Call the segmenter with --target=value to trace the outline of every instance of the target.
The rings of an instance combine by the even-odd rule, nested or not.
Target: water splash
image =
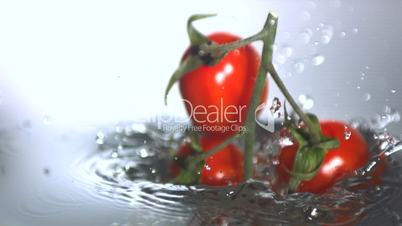
[[[139,124],[123,126],[120,128],[143,128],[138,130],[132,129],[127,134],[121,129],[97,133],[96,139],[100,150],[77,163],[77,169],[81,172],[78,177],[90,186],[95,186],[98,192],[96,196],[105,199],[112,199],[117,202],[128,203],[138,209],[144,209],[161,219],[167,219],[177,225],[204,225],[239,224],[268,225],[278,224],[295,225],[325,224],[330,225],[336,221],[340,224],[350,222],[360,222],[368,213],[371,218],[385,213],[381,206],[392,201],[401,187],[400,171],[402,167],[391,165],[395,169],[385,174],[381,186],[366,190],[355,190],[360,184],[364,184],[367,179],[361,176],[372,171],[378,163],[378,157],[380,153],[386,153],[390,161],[402,149],[401,142],[396,138],[391,138],[383,134],[374,134],[369,122],[361,120],[352,122],[353,126],[358,128],[366,138],[371,148],[372,162],[366,167],[360,170],[357,177],[353,177],[341,182],[325,195],[320,196],[298,193],[287,195],[286,189],[279,189],[271,187],[275,182],[275,163],[281,140],[278,134],[274,134],[258,131],[258,138],[255,164],[257,181],[251,181],[241,185],[217,188],[201,186],[187,186],[168,184],[169,178],[166,171],[169,167],[170,157],[185,136],[183,131],[170,134],[154,125]],[[119,150],[119,155],[113,159],[110,154],[115,150]],[[343,223],[338,220],[345,219]]]

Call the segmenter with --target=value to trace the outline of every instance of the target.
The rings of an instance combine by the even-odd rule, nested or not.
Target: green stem
[[[228,145],[239,138],[243,136],[244,133],[238,133],[228,138],[218,145],[213,147],[212,149],[206,151],[201,154],[197,155],[196,157],[191,159],[189,165],[191,167],[195,166],[198,163],[213,155],[223,149]]]
[[[256,120],[255,111],[259,103],[262,92],[266,82],[267,69],[268,69],[267,65],[272,61],[273,49],[273,45],[275,40],[277,25],[278,18],[274,13],[269,13],[267,20],[265,24],[262,32],[260,32],[262,38],[263,44],[262,58],[257,77],[256,84],[254,88],[251,103],[247,113],[247,117],[246,126],[247,132],[245,140],[245,153],[244,172],[246,181],[252,177],[253,169],[253,153],[254,149]]]
[[[205,43],[201,45],[200,44],[200,49],[206,52],[210,53],[213,58],[219,59],[221,58],[229,52],[238,48],[252,43],[256,41],[262,40],[263,36],[264,36],[263,32],[261,32],[247,38],[224,44],[213,44]]]
[[[312,136],[312,142],[313,144],[317,144],[320,140],[320,136],[319,132],[318,132],[313,129],[314,127],[312,122],[308,116],[306,115],[295,101],[291,95],[281,79],[280,78],[271,61],[268,65],[268,70],[271,76],[287,100],[294,110],[309,129],[310,132]]]

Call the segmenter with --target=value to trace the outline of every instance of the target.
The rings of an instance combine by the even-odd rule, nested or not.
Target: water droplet
[[[298,98],[300,104],[303,110],[308,110],[312,109],[314,105],[314,101],[313,98],[307,95],[303,94],[301,94]]]
[[[281,54],[286,57],[290,57],[293,53],[293,49],[290,47],[286,45],[282,46],[281,50]]]
[[[328,44],[330,42],[331,38],[330,36],[324,35],[320,37],[322,38],[320,39],[321,43],[326,44]]]
[[[156,169],[152,168],[150,168],[151,173],[154,174],[156,173]]]
[[[397,111],[393,108],[389,106],[385,106],[384,109],[383,113],[377,115],[375,119],[373,119],[371,123],[373,128],[378,129],[382,129],[386,128],[389,124],[395,122],[399,122],[401,117],[399,112]]]
[[[390,90],[392,94],[396,94],[397,92],[397,90],[396,89],[392,89]]]
[[[312,207],[308,207],[304,209],[305,216],[307,221],[310,222],[316,220],[319,216],[320,215],[319,212],[318,208]]]
[[[371,98],[371,94],[369,93],[365,93],[364,95],[364,99],[365,101],[369,101]]]
[[[352,132],[350,130],[346,125],[344,128],[344,136],[345,140],[349,140],[351,137]]]
[[[353,33],[356,34],[360,31],[359,30],[358,28],[353,28]]]
[[[99,131],[96,136],[96,143],[100,145],[104,144],[105,134],[103,132]]]
[[[323,55],[317,54],[318,55],[314,55],[312,59],[312,64],[315,66],[321,65],[323,62],[324,64],[325,58]]]
[[[210,171],[211,169],[211,167],[207,164],[205,164],[204,167],[207,171]]]
[[[307,28],[301,32],[300,33],[299,35],[300,39],[299,39],[302,43],[303,44],[308,44],[310,41],[313,34],[313,31],[309,28]]]
[[[284,64],[286,61],[286,57],[280,54],[276,57],[276,62],[279,64]]]
[[[303,63],[301,62],[296,62],[293,66],[294,71],[298,73],[302,73],[303,72],[305,67]]]
[[[114,158],[118,158],[119,156],[119,154],[117,150],[113,150],[111,154],[111,157]]]
[[[276,21],[273,19],[272,19],[268,22],[272,25],[275,25]]]
[[[320,40],[322,44],[327,44],[331,41],[333,34],[334,28],[330,25],[326,25],[326,27],[325,25],[321,31],[321,36]]]
[[[311,14],[307,11],[303,11],[301,15],[301,18],[305,21],[309,21],[311,18]]]
[[[143,158],[147,158],[149,155],[148,151],[144,148],[140,149],[139,153],[140,151],[140,157]]]
[[[342,31],[341,33],[340,31],[340,38],[345,38],[346,36],[346,32]]]
[[[360,75],[360,78],[362,81],[365,80],[365,75],[366,75],[363,71]]]
[[[50,116],[46,115],[44,116],[43,117],[43,122],[46,126],[47,125],[51,124],[52,120]]]
[[[235,191],[228,191],[230,192],[226,193],[226,196],[231,199],[235,197],[236,194]]]
[[[276,113],[280,108],[281,107],[281,103],[278,97],[274,97],[273,101],[272,102],[272,106],[271,104],[270,110],[272,114]]]

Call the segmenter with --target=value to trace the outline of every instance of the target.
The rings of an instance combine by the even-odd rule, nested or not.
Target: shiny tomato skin
[[[297,192],[309,192],[318,194],[323,193],[329,189],[338,181],[346,177],[355,175],[355,170],[365,166],[368,162],[369,156],[368,146],[364,139],[358,131],[352,127],[340,121],[322,121],[320,123],[323,134],[327,137],[338,139],[340,144],[338,148],[328,151],[320,168],[316,175],[310,180],[301,182],[298,188]],[[293,144],[282,148],[279,157],[279,164],[277,167],[278,176],[280,181],[287,183],[290,177],[286,169],[292,169],[295,155],[298,148],[297,142],[293,142]]]
[[[233,144],[230,144],[215,154],[207,158],[201,172],[199,183],[200,184],[212,186],[220,186],[235,185],[244,181],[243,165],[244,157],[242,152]],[[201,141],[201,145],[204,151],[207,151],[211,149],[222,142],[224,141],[216,138],[208,137],[202,137],[200,141]],[[185,157],[193,153],[193,150],[190,143],[184,142],[179,149],[177,156],[181,157]],[[174,162],[172,162],[170,170],[170,175],[173,177],[177,176],[180,172],[181,168]]]
[[[194,125],[202,128],[203,135],[208,136],[214,136],[227,137],[238,132],[245,121],[249,104],[257,76],[260,60],[260,56],[252,46],[248,45],[229,52],[220,62],[213,66],[205,65],[198,68],[184,75],[179,81],[180,91],[185,103],[186,109]],[[209,39],[219,44],[229,43],[241,39],[238,37],[228,33],[219,32],[208,36]],[[261,98],[261,103],[265,101],[267,92],[267,85],[265,85]],[[188,49],[182,58],[185,59],[189,53]],[[223,131],[224,128],[230,131]]]

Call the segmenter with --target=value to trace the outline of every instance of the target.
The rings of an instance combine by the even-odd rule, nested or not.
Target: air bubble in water
[[[356,35],[359,31],[359,29],[357,28],[353,28],[354,35],[355,33]]]
[[[305,67],[303,63],[301,62],[296,62],[293,66],[294,71],[298,73],[302,73],[304,71],[304,67]]]
[[[346,125],[344,128],[344,136],[345,140],[349,140],[351,136],[351,132],[352,133],[348,127]]]
[[[342,31],[340,34],[340,38],[345,38],[346,36],[346,32]]]
[[[397,90],[396,89],[392,89],[390,90],[392,94],[396,94],[397,92]]]
[[[313,108],[314,104],[314,100],[312,99],[313,98],[307,95],[303,94],[298,97],[298,99],[300,104],[304,111],[305,110],[309,110]]]
[[[321,65],[323,62],[324,64],[325,58],[323,55],[317,54],[318,55],[314,55],[312,59],[312,64],[315,66]]]

